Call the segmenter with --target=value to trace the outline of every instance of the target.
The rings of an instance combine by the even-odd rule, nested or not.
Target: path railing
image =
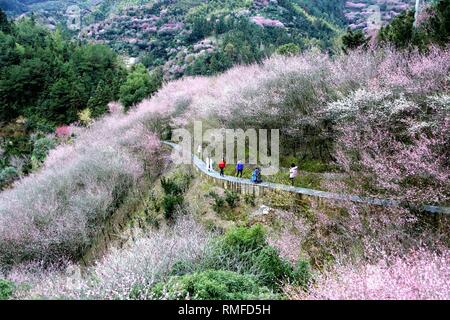
[[[372,205],[398,207],[402,205],[399,201],[390,199],[385,199],[365,197],[360,196],[329,192],[305,188],[297,187],[281,184],[268,182],[254,183],[248,179],[240,178],[229,176],[222,176],[216,171],[212,170],[208,170],[206,163],[195,155],[192,155],[192,163],[199,173],[203,176],[226,189],[245,194],[253,194],[257,196],[262,195],[269,190],[277,190],[296,194],[317,199],[319,202],[323,200],[340,201],[348,201]],[[444,207],[429,205],[424,205],[420,208],[429,213],[433,213],[450,214],[450,207]],[[182,148],[177,144],[167,141],[163,141],[163,143],[181,152]]]

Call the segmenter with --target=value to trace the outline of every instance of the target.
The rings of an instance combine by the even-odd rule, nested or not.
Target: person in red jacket
[[[226,162],[225,159],[222,159],[219,163],[218,165],[220,170],[220,176],[224,176],[224,170],[226,166]]]

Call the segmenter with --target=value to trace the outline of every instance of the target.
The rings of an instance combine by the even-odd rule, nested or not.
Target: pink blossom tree
[[[446,249],[439,253],[429,251],[422,248],[410,252],[404,257],[387,257],[374,264],[350,265],[337,265],[317,277],[314,284],[307,293],[287,285],[285,289],[288,296],[293,299],[362,300],[446,300],[450,299],[450,266],[448,262],[450,258],[450,251]]]
[[[337,117],[337,136],[335,157],[338,163],[351,180],[349,191],[374,196],[391,198],[418,205],[419,204],[446,203],[450,198],[450,173],[448,148],[450,144],[450,116],[445,106],[449,97],[432,97],[419,103],[403,98],[391,100],[389,94],[376,97],[360,92],[345,101],[333,104],[327,109]]]

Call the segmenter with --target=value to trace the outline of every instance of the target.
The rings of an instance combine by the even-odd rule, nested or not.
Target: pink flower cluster
[[[403,90],[409,93],[416,94],[426,94],[430,92],[442,90],[448,90],[448,73],[450,69],[450,47],[443,49],[436,47],[431,47],[426,55],[416,52],[407,54],[391,50],[385,52],[386,55],[380,63],[377,70],[377,77],[379,86],[393,90]]]
[[[449,146],[450,128],[450,118],[443,105],[437,105],[429,100],[429,110],[422,110],[420,106],[411,101],[402,98],[392,101],[383,98],[379,101],[364,99],[358,100],[355,95],[352,101],[348,106],[353,108],[345,110],[343,105],[340,109],[341,116],[347,112],[355,112],[354,117],[339,121],[335,156],[342,169],[352,178],[352,192],[365,193],[369,184],[370,195],[375,196],[395,198],[410,203],[421,204],[447,202],[450,198],[450,169],[448,165],[448,151],[445,146]],[[427,119],[427,112],[434,107],[432,118]],[[371,102],[371,108],[364,105]],[[444,100],[439,103],[446,104]]]
[[[64,125],[63,126],[57,127],[55,131],[55,133],[58,138],[66,138],[70,137],[72,133],[72,129],[70,126]]]
[[[349,300],[450,300],[450,250],[446,249],[439,253],[433,252],[423,249],[417,249],[402,257],[386,257],[375,264],[351,265],[338,265],[317,278],[315,284],[311,289],[309,293],[297,298],[316,299]]]
[[[261,16],[256,16],[251,18],[252,21],[260,26],[265,27],[265,26],[274,27],[278,27],[283,28],[284,26],[285,25],[281,22],[282,21],[265,18]]]
[[[351,8],[357,8],[361,9],[367,7],[367,4],[365,3],[356,3],[349,1],[348,0],[345,4],[346,7]]]
[[[72,128],[77,130],[76,139],[70,144],[62,144],[50,152],[41,170],[20,180],[13,189],[0,193],[0,263],[6,261],[4,257],[12,257],[11,266],[23,261],[19,258],[25,256],[30,260],[45,260],[46,263],[56,261],[61,258],[76,259],[96,234],[96,230],[103,227],[106,219],[112,215],[120,204],[119,199],[125,199],[133,189],[137,192],[145,190],[142,185],[144,176],[151,178],[157,176],[161,169],[158,136],[149,128],[155,128],[159,115],[142,105],[126,114],[117,114],[103,117],[94,122],[89,128]],[[57,129],[58,136],[66,136],[71,132],[69,127],[65,126]]]
[[[124,109],[122,105],[118,102],[110,102],[108,105],[108,109],[111,114],[118,114],[122,113]]]

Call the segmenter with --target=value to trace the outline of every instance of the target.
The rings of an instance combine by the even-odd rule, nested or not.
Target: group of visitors
[[[294,185],[296,177],[298,176],[298,167],[292,162],[289,172],[289,178],[291,182],[291,185]],[[254,183],[262,183],[261,170],[258,166],[253,171],[251,177],[251,181]],[[244,169],[244,163],[240,160],[236,163],[235,172],[235,176],[242,178]],[[226,161],[223,157],[222,159],[218,164],[219,171],[221,177],[225,176],[224,171],[227,165]],[[214,162],[212,157],[207,157],[205,161],[206,161],[207,171],[213,171],[214,166]],[[201,147],[199,145],[198,152],[200,156],[202,151]]]

